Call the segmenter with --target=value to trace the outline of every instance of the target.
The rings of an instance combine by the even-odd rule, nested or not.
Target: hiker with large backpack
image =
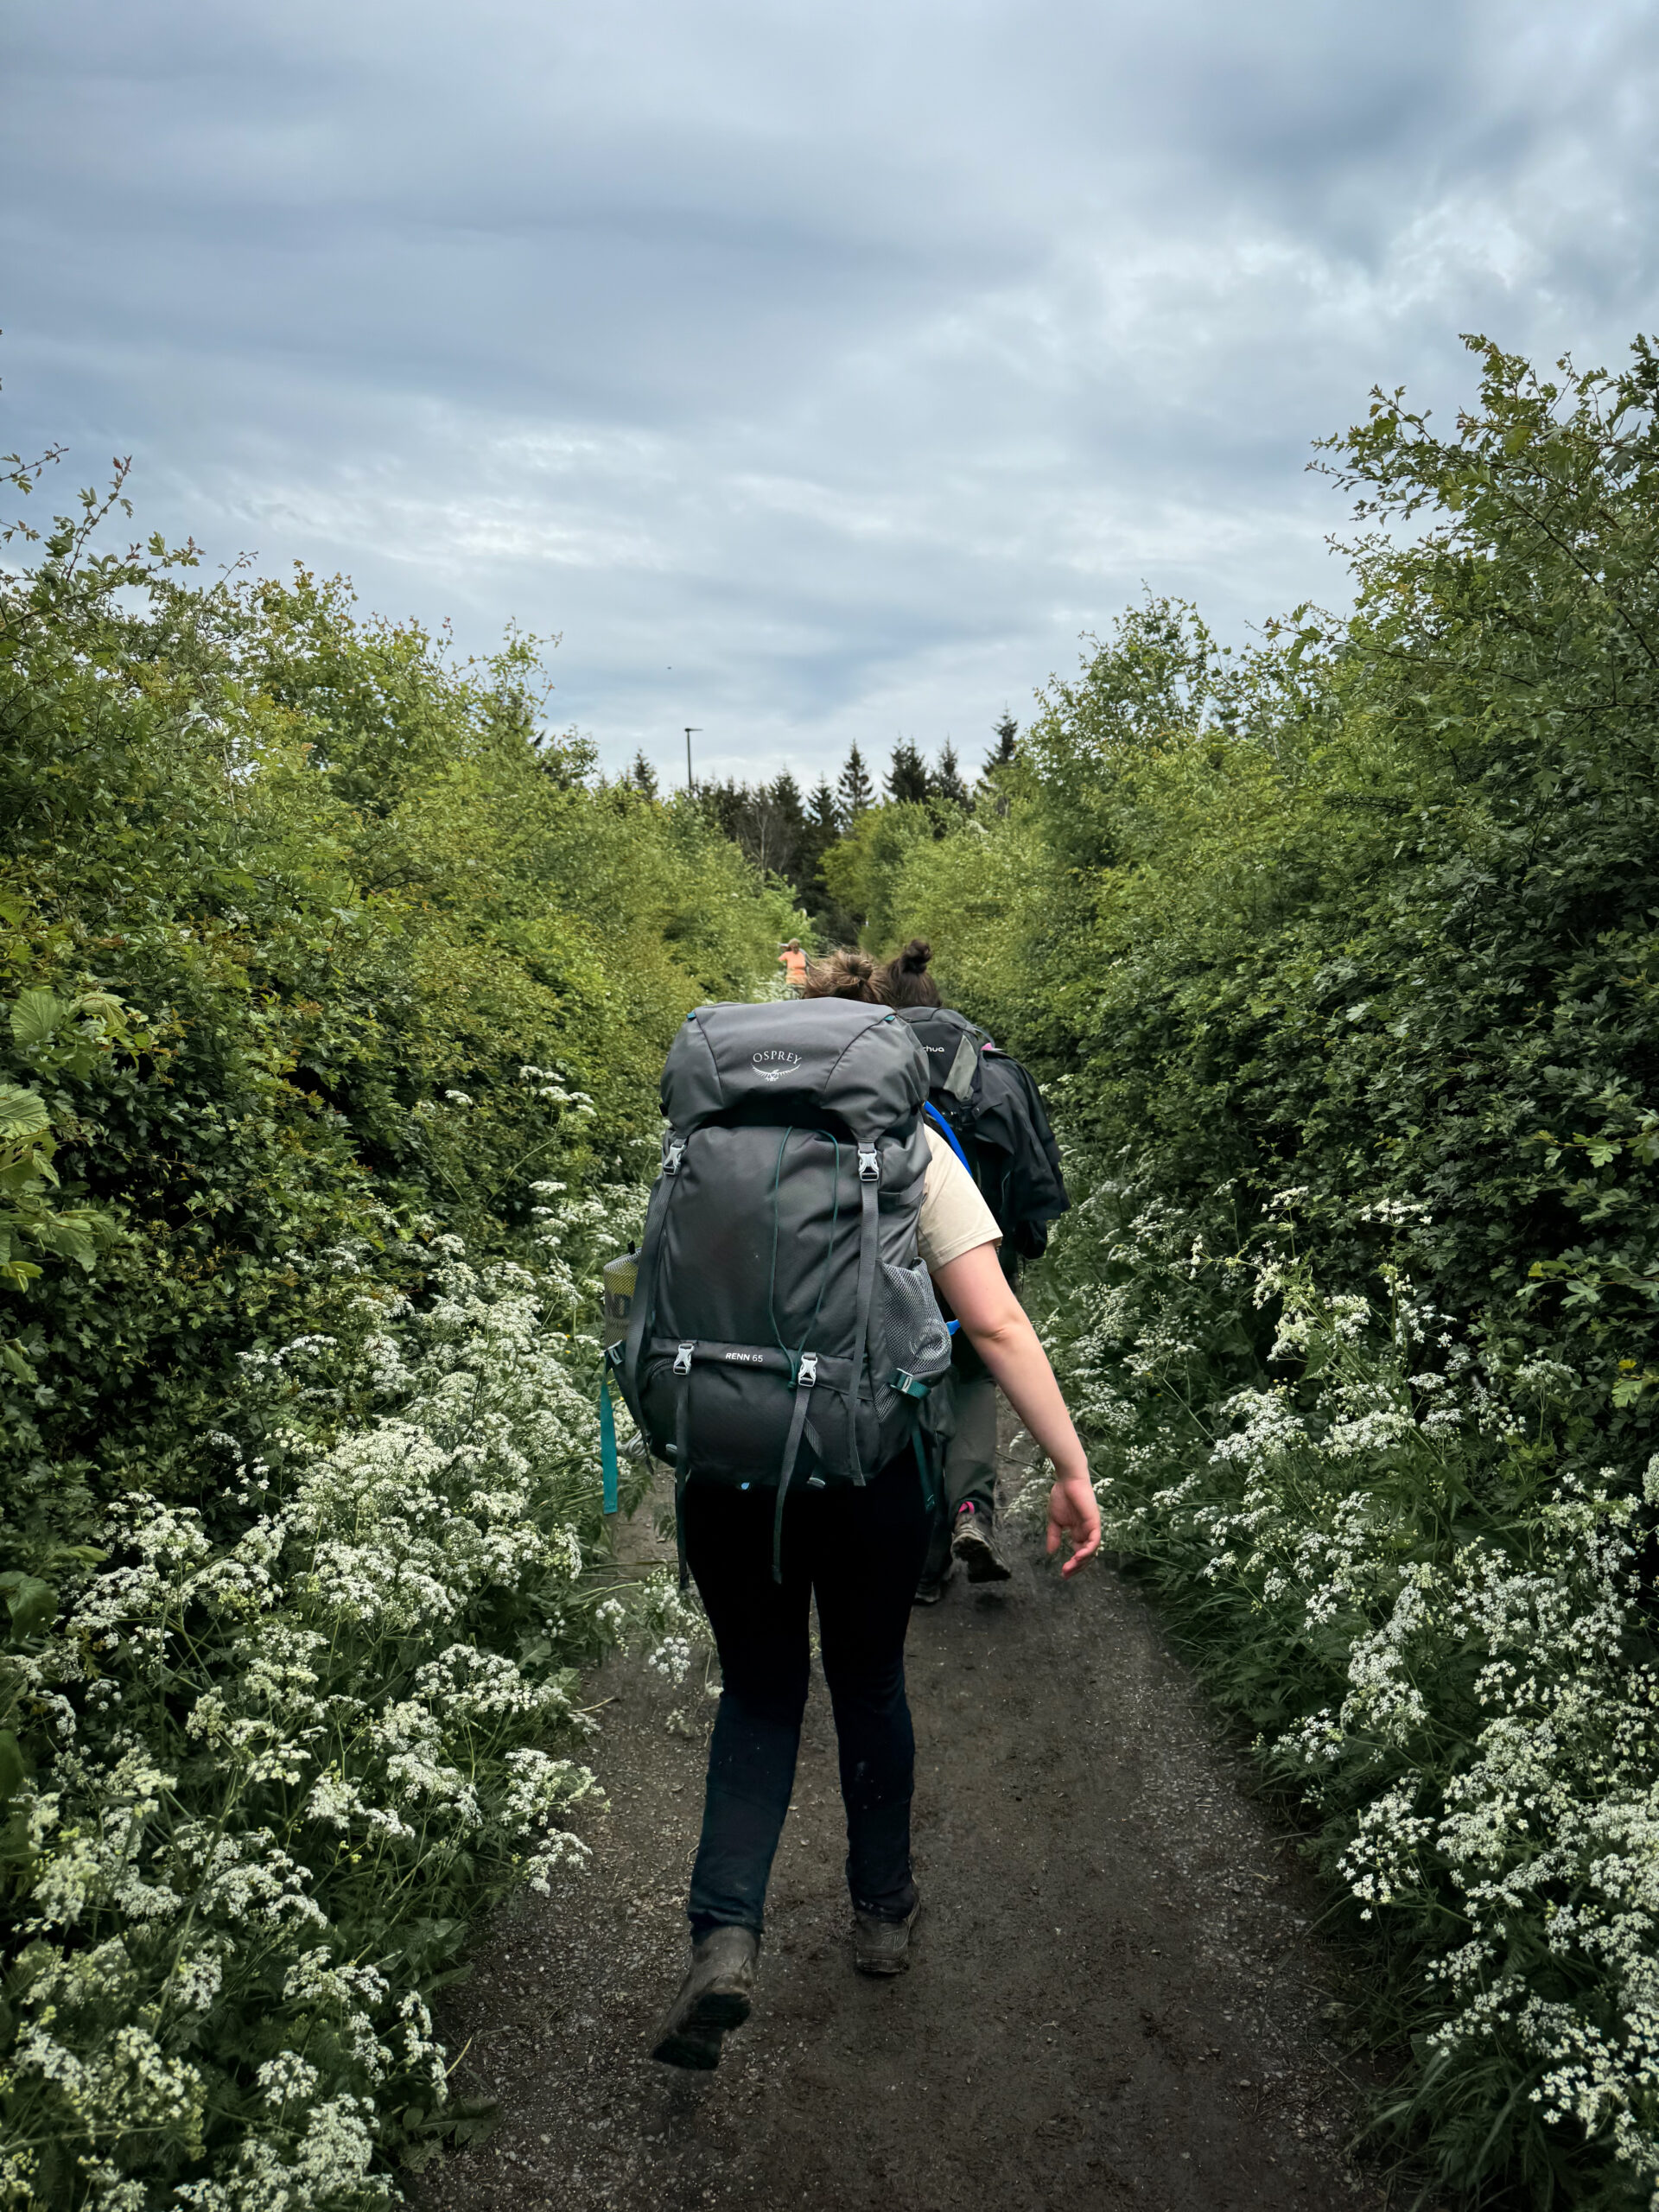
[[[769,1872],[791,1797],[809,1673],[809,1619],[816,1598],[822,1658],[837,1731],[856,1968],[882,1977],[905,1970],[918,1904],[909,1855],[914,1746],[902,1664],[910,1606],[935,1515],[925,1422],[930,1387],[950,1369],[950,1337],[931,1286],[937,1284],[1053,1466],[1047,1548],[1070,1542],[1069,1576],[1099,1548],[1099,1517],[1086,1461],[1043,1351],[995,1259],[999,1231],[988,1208],[924,1112],[927,1068],[911,1027],[878,1000],[869,957],[855,953],[813,966],[804,1001],[705,1007],[689,1017],[668,1056],[660,1093],[667,1126],[621,1338],[609,1355],[630,1410],[653,1453],[673,1466],[682,1561],[696,1581],[715,1637],[723,1682],[712,1737],[701,1840],[690,1884],[691,1967],[653,2042],[653,2056],[678,2067],[710,2068],[752,2003]]]
[[[1026,1069],[960,1012],[944,1007],[931,973],[931,949],[925,940],[914,938],[876,974],[877,988],[913,1032],[927,1059],[929,1076],[928,1114],[945,1135],[990,1209],[1001,1233],[999,1262],[1012,1289],[1021,1265],[1046,1250],[1049,1224],[1070,1208],[1058,1154],[1037,1085]],[[920,1605],[938,1603],[957,1563],[971,1584],[1007,1580],[1010,1572],[995,1538],[997,1378],[976,1349],[971,1332],[963,1330],[954,1339],[948,1399],[940,1513],[914,1599]]]

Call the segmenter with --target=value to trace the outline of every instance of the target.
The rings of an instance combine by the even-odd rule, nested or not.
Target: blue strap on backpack
[[[924,1113],[938,1125],[960,1162],[971,1177],[973,1171],[962,1146],[945,1117],[930,1102],[925,1103]],[[951,1318],[945,1325],[952,1337],[958,1333],[961,1325],[959,1320]]]
[[[619,1507],[619,1463],[614,1417],[608,1378],[602,1376],[600,1383],[598,1405],[602,1481],[602,1511],[607,1515],[615,1513]]]
[[[962,1145],[948,1121],[930,1100],[925,1103],[924,1112],[939,1128],[965,1170],[972,1176],[973,1170]]]

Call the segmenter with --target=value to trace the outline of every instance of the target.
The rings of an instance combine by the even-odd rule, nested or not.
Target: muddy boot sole
[[[650,2055],[658,2063],[689,2070],[714,2070],[719,2066],[724,2035],[744,2024],[752,2011],[751,1999],[739,1993],[706,1992],[693,2002],[683,2018],[676,2018],[672,2011],[661,2027]]]
[[[976,1519],[966,1517],[952,1536],[952,1556],[963,1565],[968,1582],[976,1584],[1011,1580],[1012,1571],[998,1551],[989,1533],[978,1525]]]
[[[690,2070],[713,2070],[720,2063],[722,2037],[749,2018],[759,1940],[748,1931],[728,1927],[714,1930],[694,1947],[692,1965],[652,2044],[651,2056],[659,2063]]]

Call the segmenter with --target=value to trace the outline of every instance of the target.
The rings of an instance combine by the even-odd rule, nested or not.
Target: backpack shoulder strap
[[[857,1152],[861,1206],[860,1249],[857,1281],[855,1345],[852,1362],[849,1429],[850,1456],[855,1481],[861,1486],[865,1479],[859,1455],[857,1438],[858,1395],[864,1367],[870,1313],[874,1298],[878,1246],[878,1204],[880,1176],[880,1156],[874,1142],[860,1141]]]

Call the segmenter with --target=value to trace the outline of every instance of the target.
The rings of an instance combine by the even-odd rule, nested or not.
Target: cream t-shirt
[[[931,1153],[918,1218],[918,1256],[930,1271],[935,1271],[971,1249],[986,1243],[1001,1244],[1001,1232],[986,1200],[944,1137],[930,1126],[925,1131]]]

